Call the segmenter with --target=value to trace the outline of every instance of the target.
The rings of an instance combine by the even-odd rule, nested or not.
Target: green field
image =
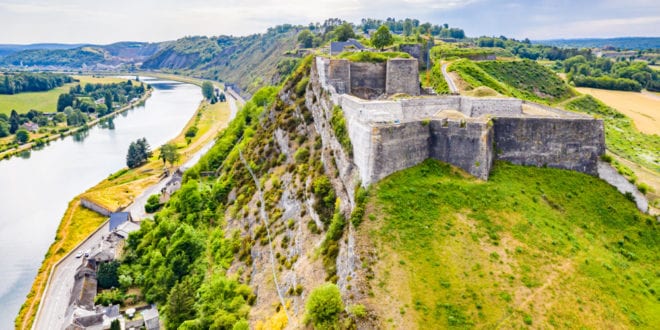
[[[10,114],[11,110],[15,110],[19,113],[26,113],[32,109],[44,112],[55,112],[59,95],[68,92],[70,87],[76,85],[76,83],[72,83],[44,92],[30,92],[11,95],[0,95],[0,113]],[[125,79],[110,77],[73,76],[79,80],[83,85],[87,83],[111,83],[125,81]]]
[[[356,234],[370,256],[362,264],[372,276],[369,282],[369,297],[364,303],[381,315],[387,328],[427,328],[431,323],[436,328],[556,328],[577,329],[654,328],[660,323],[660,253],[656,248],[660,243],[660,225],[651,217],[639,213],[634,204],[608,184],[592,176],[565,170],[516,166],[497,162],[488,182],[480,181],[444,163],[428,160],[416,167],[396,173],[377,184],[371,191],[366,215]]]

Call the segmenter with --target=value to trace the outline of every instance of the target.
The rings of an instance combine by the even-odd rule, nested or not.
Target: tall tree
[[[389,29],[386,25],[381,25],[371,38],[372,45],[377,48],[381,50],[385,47],[391,45],[394,41],[393,37]]]
[[[214,88],[212,83],[208,81],[204,81],[202,85],[202,91],[203,95],[207,100],[211,100],[213,98],[214,94]]]
[[[160,148],[160,155],[159,157],[163,162],[165,165],[169,161],[170,165],[174,165],[175,162],[179,160],[180,156],[177,149],[176,145],[168,143],[167,143]]]
[[[195,295],[196,290],[188,277],[186,277],[175,285],[170,292],[167,301],[168,306],[167,313],[167,329],[177,329],[183,321],[194,319],[196,311],[194,306],[196,302]]]
[[[106,91],[104,99],[105,100],[105,104],[110,112],[114,111],[113,110],[113,96],[111,92],[110,91]]]
[[[297,39],[303,48],[311,48],[313,45],[314,36],[312,32],[308,29],[302,30],[299,34]]]
[[[18,129],[20,125],[20,118],[16,110],[12,110],[10,115],[9,122],[10,128],[9,130],[11,134],[15,134]]]
[[[346,41],[351,38],[355,38],[356,37],[355,33],[351,24],[347,22],[346,22],[338,26],[334,31],[335,37],[336,37],[338,41]]]

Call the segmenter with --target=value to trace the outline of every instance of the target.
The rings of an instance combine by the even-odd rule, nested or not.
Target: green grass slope
[[[641,133],[636,129],[632,120],[626,116],[589,95],[585,95],[571,100],[563,105],[566,109],[578,112],[586,113],[604,119],[607,149],[631,161],[646,167],[660,173],[660,136]]]
[[[529,326],[539,328],[656,328],[660,321],[660,252],[656,249],[660,243],[659,227],[654,219],[638,212],[633,204],[605,182],[591,176],[565,170],[525,167],[497,163],[488,182],[477,180],[446,164],[430,159],[416,167],[396,173],[377,184],[371,192],[365,219],[357,230],[358,239],[371,254],[363,263],[369,274],[370,297],[364,303],[377,312],[388,328],[518,328]]]
[[[473,88],[484,86],[488,87],[504,95],[547,104],[553,104],[574,96],[574,92],[554,73],[549,69],[533,61],[528,60],[514,61],[485,61],[475,62],[465,59],[454,62],[450,67],[450,71],[456,71],[463,80]]]

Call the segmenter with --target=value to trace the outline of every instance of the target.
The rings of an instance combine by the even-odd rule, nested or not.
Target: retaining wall
[[[386,68],[386,80],[385,93],[391,95],[401,93],[413,96],[420,96],[419,67],[418,60],[414,59],[391,59],[387,61]]]
[[[494,139],[496,147],[496,158],[521,165],[545,166],[573,170],[597,176],[597,163],[599,158],[605,151],[603,124],[602,120],[582,118],[532,118],[500,117],[494,119]]]
[[[487,180],[492,165],[493,157],[493,131],[486,122],[468,122],[443,119],[430,121],[431,140],[429,145],[430,153],[430,157],[452,164],[481,179]]]
[[[105,216],[110,216],[111,213],[116,212],[108,209],[86,198],[81,198],[80,201],[82,206],[98,213]]]

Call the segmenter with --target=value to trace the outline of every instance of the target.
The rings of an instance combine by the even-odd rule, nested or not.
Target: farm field
[[[10,95],[0,95],[0,113],[10,114],[11,110],[15,110],[19,113],[26,113],[32,109],[38,110],[44,112],[55,112],[58,98],[60,94],[67,93],[70,87],[78,83],[70,83],[48,91],[40,92],[29,92]],[[80,83],[84,85],[88,83],[113,83],[125,81],[126,79],[114,77],[105,77],[77,76],[73,75],[74,78],[80,80]]]
[[[660,135],[660,98],[648,94],[642,93],[619,91],[608,90],[589,88],[576,88],[580,93],[592,95],[607,105],[616,109],[632,119],[638,130],[647,134],[656,134]]]

